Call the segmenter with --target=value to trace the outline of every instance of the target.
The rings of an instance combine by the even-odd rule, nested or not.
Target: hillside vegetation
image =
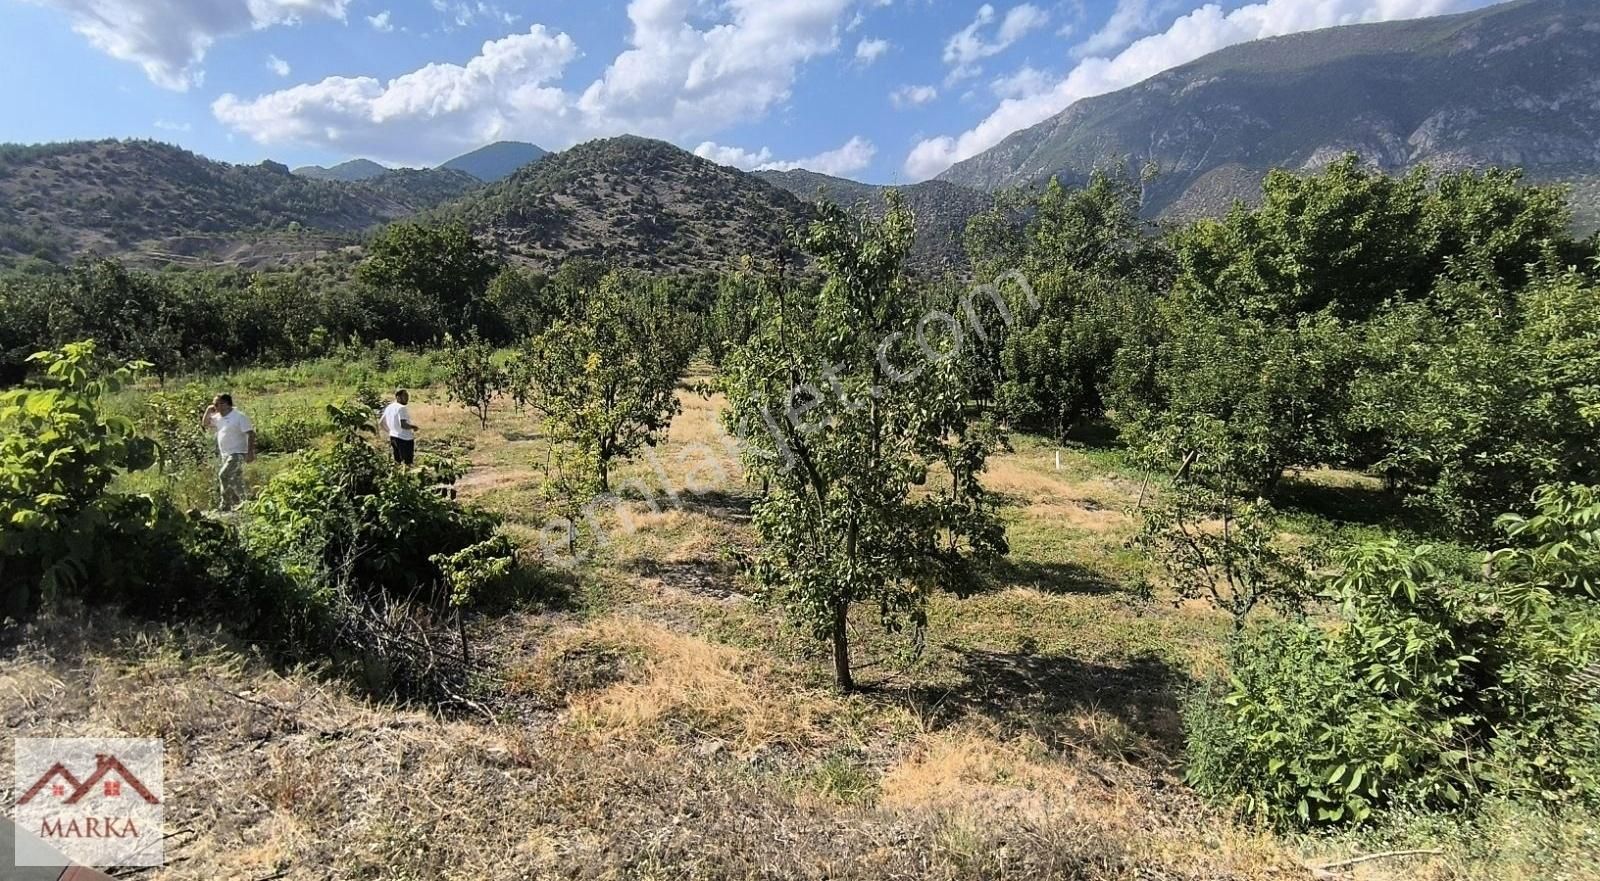
[[[548,268],[568,258],[584,258],[650,269],[729,266],[745,255],[769,256],[780,251],[786,232],[809,216],[810,209],[790,193],[737,170],[721,166],[661,141],[627,136],[584,143],[524,167],[507,178],[437,211],[437,218],[464,222],[521,260]]]
[[[465,192],[477,183],[457,172],[399,170],[358,184],[299,177],[277,163],[242,166],[213,161],[173,146],[150,141],[108,141],[0,147],[0,201],[9,209],[0,220],[0,261],[11,263],[30,256],[63,263],[82,253],[127,256],[145,262],[232,261],[250,264],[286,256],[291,262],[311,259],[357,239],[364,232]]]
[[[871,185],[804,170],[787,171],[756,171],[754,175],[786,190],[805,201],[827,200],[853,211],[862,211],[868,217],[881,218],[887,209],[886,194],[889,189],[897,190],[916,219],[917,228],[911,259],[919,268],[944,269],[962,266],[967,262],[963,243],[967,222],[975,215],[989,208],[993,203],[992,197],[980,191],[938,180],[897,187]]]

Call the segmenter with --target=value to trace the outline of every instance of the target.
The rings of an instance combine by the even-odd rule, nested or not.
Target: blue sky
[[[392,164],[434,164],[494,139],[519,139],[557,150],[589,138],[629,132],[664,138],[715,160],[748,168],[802,166],[879,183],[922,180],[1089,95],[1115,90],[1232,43],[1318,27],[1455,12],[1488,5],[1494,0],[1031,0],[993,3],[919,0],[548,0],[518,3],[483,0],[0,0],[0,141],[31,142],[116,136],[158,138],[222,160],[328,164],[361,155]]]

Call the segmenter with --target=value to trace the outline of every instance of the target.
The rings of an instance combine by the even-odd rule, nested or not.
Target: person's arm
[[[214,429],[213,417],[216,413],[216,409],[215,405],[209,405],[202,415],[200,422],[200,426],[203,431],[210,431]]]
[[[246,462],[254,462],[256,458],[256,432],[252,429],[247,432],[247,445]]]
[[[402,429],[414,432],[418,430],[417,426],[409,420],[409,408],[403,408],[396,415]]]

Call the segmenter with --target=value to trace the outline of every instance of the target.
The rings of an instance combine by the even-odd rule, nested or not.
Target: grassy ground
[[[626,502],[597,512],[577,560],[550,558],[545,590],[517,607],[470,621],[496,719],[448,720],[373,703],[316,670],[274,666],[222,632],[152,626],[91,614],[39,623],[0,665],[0,707],[14,732],[37,736],[121,732],[166,738],[169,820],[183,829],[159,878],[1028,878],[1137,879],[1310,878],[1307,866],[1384,846],[1443,847],[1443,855],[1362,864],[1351,878],[1600,877],[1580,856],[1599,852],[1590,821],[1535,823],[1513,809],[1470,828],[1424,820],[1335,838],[1286,841],[1240,825],[1181,784],[1180,694],[1218,668],[1227,621],[1204,607],[1131,592],[1148,564],[1125,546],[1137,523],[1129,509],[1152,488],[1112,450],[1056,447],[1025,436],[991,465],[988,484],[1003,496],[1012,554],[982,594],[933,600],[925,650],[914,656],[905,635],[884,635],[865,614],[853,624],[864,691],[844,697],[831,689],[822,647],[752,598],[727,553],[755,542],[748,515],[756,489],[745,484],[716,419],[721,402],[686,385],[667,443],[613,475]],[[464,456],[473,466],[458,488],[462,498],[500,512],[523,546],[556,548],[538,490],[545,446],[535,419],[501,408],[486,428],[430,387],[413,395],[420,449]],[[354,393],[348,364],[211,379],[267,429]],[[1305,485],[1294,529],[1318,535],[1396,528],[1351,478],[1323,475]],[[134,477],[130,487],[161,484],[200,507],[212,492],[205,468]],[[427,366],[408,361],[368,379],[419,385]],[[289,460],[274,453],[249,469],[256,485]],[[117,403],[137,412],[137,392]]]

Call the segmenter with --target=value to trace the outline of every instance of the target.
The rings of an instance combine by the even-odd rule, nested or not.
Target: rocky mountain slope
[[[460,220],[500,243],[509,253],[533,264],[550,265],[569,257],[585,257],[645,268],[705,268],[730,264],[745,254],[766,255],[778,250],[788,229],[810,217],[810,207],[787,191],[746,173],[711,162],[664,142],[629,135],[581,144],[524,167],[511,176],[432,212],[435,219]]]
[[[171,145],[141,140],[107,140],[0,148],[0,266],[31,256],[65,262],[87,254],[115,255],[135,262],[260,265],[296,261],[347,245],[372,227],[425,210],[481,186],[477,180],[458,171],[401,169],[354,184],[296,175],[277,162],[241,166],[214,161]]]
[[[1523,166],[1537,180],[1577,180],[1600,172],[1600,4],[1592,0],[1518,0],[1462,15],[1336,28],[1263,40],[1228,48],[1115,93],[1080,101],[1045,122],[1013,134],[995,147],[950,168],[939,179],[984,190],[1035,184],[1054,176],[1080,182],[1098,164],[1125,160],[1135,171],[1154,164],[1160,175],[1145,189],[1148,212],[1179,218],[1220,213],[1236,199],[1256,196],[1263,173],[1274,167],[1313,169],[1350,150],[1388,171],[1402,171],[1424,163],[1441,168],[1489,165]],[[1578,204],[1579,216],[1594,218],[1594,205]]]
[[[878,186],[803,170],[757,171],[755,175],[807,201],[826,199],[849,209],[861,211],[872,217],[881,217],[885,209],[884,195],[890,189],[898,189],[916,218],[917,234],[913,249],[913,260],[920,266],[932,268],[957,267],[966,264],[963,238],[967,222],[973,215],[989,208],[993,200],[988,194],[971,188],[939,180],[898,187]]]
[[[547,151],[533,144],[521,142],[500,141],[485,146],[442,163],[438,168],[462,171],[481,181],[492,182],[503,179],[522,167],[547,155]]]

